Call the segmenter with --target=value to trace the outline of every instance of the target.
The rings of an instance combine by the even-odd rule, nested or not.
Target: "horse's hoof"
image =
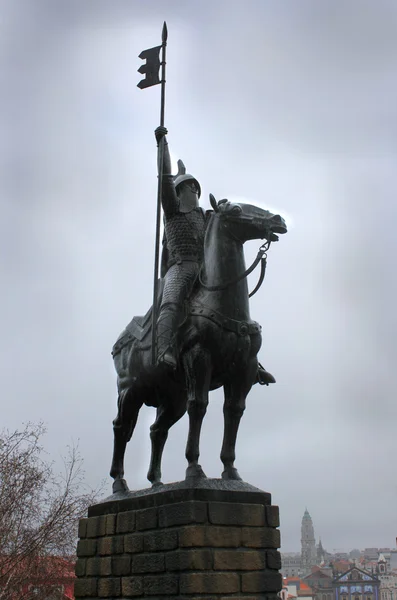
[[[163,484],[160,480],[158,481],[156,481],[152,482],[152,488],[156,488],[164,485]]]
[[[129,489],[126,480],[124,479],[119,478],[114,480],[112,488],[113,492],[114,493],[121,492],[125,492],[129,491]]]
[[[239,474],[236,468],[232,467],[228,467],[230,468],[225,469],[222,474],[222,479],[227,480],[243,481]]]
[[[161,484],[161,472],[158,472],[157,474],[153,471],[154,472],[150,471],[147,474],[147,480],[153,485]]]
[[[202,479],[207,478],[201,466],[199,465],[192,465],[187,467],[186,471],[186,475],[185,479]]]

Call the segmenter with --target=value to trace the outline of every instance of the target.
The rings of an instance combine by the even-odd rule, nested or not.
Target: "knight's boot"
[[[176,370],[178,360],[176,344],[175,342],[177,327],[180,319],[181,309],[179,305],[170,303],[162,307],[160,313],[157,323],[157,364],[166,364]]]
[[[276,383],[276,381],[273,375],[269,372],[258,362],[257,378],[256,379],[255,383],[259,383],[261,385],[268,385],[271,383]]]

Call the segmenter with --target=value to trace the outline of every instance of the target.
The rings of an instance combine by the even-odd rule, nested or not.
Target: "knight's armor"
[[[190,295],[198,274],[203,256],[204,240],[206,224],[206,216],[203,210],[198,205],[198,198],[200,194],[200,186],[194,177],[186,173],[185,168],[182,161],[178,161],[178,173],[175,177],[171,175],[169,152],[165,143],[163,172],[162,203],[164,214],[164,235],[162,265],[162,275],[164,279],[163,295],[157,325],[157,358],[159,362],[164,362],[174,367],[177,363],[175,341],[175,335],[179,324],[184,313],[184,302]]]

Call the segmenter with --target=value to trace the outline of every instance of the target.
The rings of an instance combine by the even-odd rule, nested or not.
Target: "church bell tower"
[[[305,575],[311,572],[311,567],[316,564],[316,548],[313,523],[311,517],[306,507],[306,509],[302,519],[301,532],[301,566],[303,574]]]

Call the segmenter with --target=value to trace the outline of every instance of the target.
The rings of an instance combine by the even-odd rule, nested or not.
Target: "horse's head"
[[[249,204],[241,203],[233,203],[225,199],[217,202],[211,193],[210,198],[211,205],[215,212],[217,217],[222,220],[225,228],[230,232],[231,236],[244,243],[246,240],[265,239],[269,241],[276,241],[279,239],[277,234],[283,234],[287,232],[287,227],[283,218],[279,215],[275,215],[269,211]]]

